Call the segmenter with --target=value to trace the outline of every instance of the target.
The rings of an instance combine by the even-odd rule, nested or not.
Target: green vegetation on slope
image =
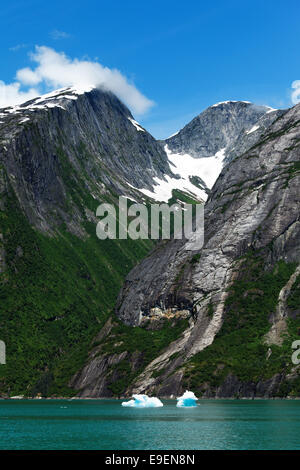
[[[99,330],[113,306],[124,277],[140,258],[144,257],[151,246],[151,241],[113,240],[100,241],[95,234],[96,224],[86,223],[85,227],[90,236],[84,240],[79,238],[62,229],[53,237],[45,236],[32,228],[21,211],[15,198],[11,196],[5,199],[5,211],[0,210],[0,224],[6,256],[6,268],[0,278],[0,337],[7,345],[7,364],[0,367],[0,393],[32,395],[36,393],[65,395],[74,393],[67,386],[68,380],[84,363],[92,339]]]
[[[268,352],[269,347],[264,343],[264,336],[271,327],[269,320],[270,315],[275,312],[278,296],[281,289],[287,282],[295,269],[295,265],[279,261],[271,271],[265,271],[263,258],[251,253],[245,256],[239,269],[239,276],[232,286],[229,291],[225,309],[225,320],[212,345],[197,354],[187,363],[185,371],[185,385],[201,394],[205,389],[207,383],[212,390],[220,385],[229,373],[236,375],[241,382],[256,382],[270,378],[277,372],[291,370],[291,343],[296,337],[299,320],[288,319],[288,330],[282,346],[272,345],[270,358]]]
[[[159,329],[155,330],[138,327],[134,327],[127,326],[116,319],[117,324],[113,328],[110,333],[101,346],[101,354],[119,354],[125,351],[131,355],[135,353],[140,354],[139,364],[137,368],[133,368],[128,358],[117,365],[114,369],[118,371],[118,379],[113,381],[109,386],[114,395],[122,395],[133,380],[144,370],[147,365],[159,355],[161,351],[167,347],[170,343],[178,338],[188,326],[188,319],[169,320],[165,319],[164,323]]]

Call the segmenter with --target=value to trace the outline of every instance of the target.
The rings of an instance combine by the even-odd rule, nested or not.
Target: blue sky
[[[0,78],[6,85],[16,81],[16,72],[25,67],[36,67],[28,57],[37,44],[64,53],[69,57],[92,62],[99,61],[102,66],[118,70],[148,99],[156,103],[153,107],[144,105],[148,110],[143,114],[135,113],[139,121],[157,138],[164,138],[176,131],[209,105],[225,100],[247,100],[276,107],[286,107],[291,105],[291,83],[300,78],[298,53],[300,26],[300,1],[232,0],[208,2],[200,1],[152,0],[148,2],[123,0],[114,2],[87,0],[83,1],[55,0],[51,2],[28,0],[16,1],[1,5],[0,17],[1,25],[1,71]],[[27,85],[22,83],[20,88],[25,90]]]

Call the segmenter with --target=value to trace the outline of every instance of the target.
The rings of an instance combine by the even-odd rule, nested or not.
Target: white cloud
[[[9,48],[9,51],[16,52],[20,50],[21,49],[28,47],[28,45],[23,43],[22,44],[18,44]]]
[[[58,88],[70,86],[80,86],[81,88],[93,86],[108,90],[114,93],[133,110],[134,113],[141,114],[147,111],[154,103],[146,97],[117,70],[105,67],[98,62],[87,60],[71,59],[62,52],[58,52],[51,48],[44,46],[36,46],[35,52],[30,55],[32,61],[38,64],[33,68],[28,67],[18,70],[16,74],[17,82],[10,84],[1,83],[2,91],[0,97],[0,106],[13,105],[31,98],[34,92],[36,96],[40,94],[37,90],[47,87],[49,91]],[[36,87],[30,88],[25,91],[21,91],[21,87]]]
[[[10,84],[6,84],[0,80],[0,107],[4,107],[22,103],[31,99],[39,95],[39,91],[35,88],[31,88],[26,91],[20,91],[20,83],[16,82]]]
[[[57,30],[53,30],[50,34],[51,36],[54,40],[65,39],[70,37],[70,34],[67,33],[63,31]]]
[[[295,91],[292,91],[291,96],[291,100],[293,104],[296,104],[300,102],[300,80],[295,80],[292,84],[292,89]]]

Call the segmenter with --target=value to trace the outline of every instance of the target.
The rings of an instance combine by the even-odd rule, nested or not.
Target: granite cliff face
[[[180,393],[188,386],[200,396],[273,396],[300,395],[299,371],[290,361],[292,340],[297,337],[299,317],[300,248],[299,241],[299,179],[300,105],[286,111],[275,111],[242,102],[221,103],[208,109],[162,146],[135,121],[130,112],[113,94],[97,90],[85,92],[72,88],[57,91],[18,106],[0,110],[0,338],[6,342],[9,360],[0,370],[0,394],[5,395],[74,395],[90,397],[130,395],[134,391],[170,396]],[[196,173],[180,175],[179,169],[206,159],[222,150],[220,175],[209,196],[205,209],[205,243],[201,251],[195,250],[191,240],[170,240],[154,245],[150,240],[98,240],[95,233],[96,222],[95,211],[100,202],[117,203],[120,194],[139,202],[150,202],[149,197],[160,200],[162,187],[185,189],[188,181],[205,187],[199,165]],[[116,315],[111,312],[116,304]]]
[[[67,381],[82,364],[91,342],[113,307],[117,293],[126,274],[151,248],[152,241],[113,240],[101,241],[96,237],[96,208],[102,202],[117,204],[120,195],[139,201],[146,197],[133,187],[153,188],[155,177],[161,178],[172,174],[165,152],[152,136],[136,122],[130,112],[113,94],[95,89],[86,92],[72,88],[57,91],[17,106],[0,109],[0,279],[1,295],[0,318],[0,338],[7,344],[8,362],[0,371],[0,393],[13,395],[24,394],[71,394]]]
[[[283,233],[283,227],[289,228],[293,221],[297,222],[299,206],[297,179],[298,175],[298,146],[294,144],[298,137],[298,128],[297,119],[300,107],[296,107],[283,115],[268,129],[259,142],[247,152],[227,165],[222,171],[207,202],[205,210],[205,245],[198,260],[182,275],[180,286],[176,291],[177,296],[182,295],[187,303],[193,305],[198,303],[198,297],[212,291],[220,291],[220,283],[224,286],[229,263],[250,249],[257,250],[272,243],[276,247],[275,238]],[[172,294],[175,280],[184,262],[194,255],[192,243],[179,240],[173,240],[163,246],[159,246],[128,275],[124,288],[125,296],[120,292],[118,314],[126,323],[137,324],[140,320],[140,312],[145,313],[151,304],[150,299],[154,299],[154,304],[167,308],[169,304],[168,296]],[[292,250],[293,254],[285,248],[284,255],[287,260],[291,261],[299,255],[298,251]],[[136,300],[136,307],[133,300],[130,308],[126,309],[128,295],[132,295]],[[216,269],[216,260],[220,260],[220,270]],[[285,209],[288,196],[289,210]],[[283,249],[276,257],[283,256]],[[147,291],[147,285],[151,286],[151,290]],[[201,287],[197,285],[200,278]],[[210,288],[205,288],[208,282]],[[140,277],[141,283],[136,282]],[[205,277],[205,284],[201,279]],[[130,285],[134,286],[131,292]]]
[[[84,190],[86,197],[105,199],[114,195],[131,195],[136,193],[131,186],[153,189],[154,177],[162,178],[165,174],[172,175],[165,153],[151,135],[136,122],[128,109],[111,93],[93,89],[87,93],[71,88],[57,91],[18,106],[0,110],[0,161],[6,170],[7,176],[21,206],[31,223],[43,231],[50,231],[63,221],[73,231],[81,231],[80,224],[83,220],[78,206],[70,194],[71,186],[77,191],[76,197],[81,199],[80,190]],[[69,197],[73,206],[72,220],[63,207]]]
[[[262,134],[272,122],[285,111],[277,110],[264,106],[258,106],[249,102],[237,101],[227,101],[209,107],[178,132],[164,141],[159,141],[167,155],[170,167],[176,176],[167,174],[163,177],[155,176],[154,181],[154,186],[152,190],[139,186],[140,191],[149,198],[167,202],[173,195],[173,191],[181,190],[200,201],[206,201],[212,187],[225,164],[232,159],[242,154],[259,140]]]
[[[280,352],[274,345],[283,344],[282,333],[291,334],[289,318],[293,318],[294,335],[296,335],[299,309],[298,294],[300,251],[299,189],[300,179],[299,147],[300,135],[300,104],[276,118],[260,137],[259,141],[243,154],[226,165],[219,176],[206,205],[205,228],[205,245],[199,253],[194,252],[190,243],[174,241],[158,247],[129,274],[119,297],[116,312],[120,319],[128,324],[135,325],[148,321],[154,322],[175,312],[179,315],[190,313],[190,326],[178,341],[172,344],[143,371],[129,390],[155,392],[163,395],[181,391],[185,385],[189,384],[205,395],[228,396],[270,396],[291,391],[288,379],[296,380],[297,374],[292,366],[288,346]],[[241,339],[247,330],[249,343],[258,354],[252,365],[257,374],[249,372],[248,383],[234,360],[241,356],[241,361],[245,360],[241,352],[234,351],[228,358],[225,348],[220,358],[219,344],[227,345],[229,351],[233,346],[232,341],[239,341],[233,335],[234,329],[238,329]],[[210,373],[215,380],[201,374],[201,365],[207,364],[208,359],[212,361]],[[209,355],[209,351],[216,355],[216,363]],[[263,309],[258,314],[248,308],[259,311],[263,304]],[[256,362],[261,355],[261,368]],[[254,343],[259,337],[259,346]],[[272,359],[276,364],[272,369]]]
[[[208,108],[196,117],[175,135],[168,138],[165,142],[173,153],[189,154],[196,158],[205,158],[213,156],[222,149],[226,150],[238,137],[243,132],[250,131],[265,114],[274,111],[266,106],[259,106],[249,102],[241,101],[225,101],[214,105]]]
[[[264,106],[259,106],[249,102],[241,101],[225,101],[214,105],[208,108],[196,117],[177,133],[161,142],[167,153],[171,165],[175,164],[174,173],[178,165],[178,161],[182,162],[180,175],[188,173],[188,181],[193,184],[188,187],[190,192],[195,192],[194,185],[200,188],[199,196],[205,201],[209,195],[211,189],[225,164],[244,153],[259,140],[264,132],[272,123],[276,119],[283,114],[285,110],[277,110]]]

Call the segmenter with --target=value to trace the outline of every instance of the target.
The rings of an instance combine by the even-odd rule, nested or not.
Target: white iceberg
[[[148,397],[147,395],[141,394],[133,394],[133,399],[127,402],[122,402],[122,406],[127,407],[145,408],[148,407],[161,407],[164,405],[163,404],[158,398],[154,397]]]
[[[198,400],[198,399],[193,392],[189,391],[186,391],[182,396],[177,398],[177,407],[196,407],[197,405],[196,401]]]

